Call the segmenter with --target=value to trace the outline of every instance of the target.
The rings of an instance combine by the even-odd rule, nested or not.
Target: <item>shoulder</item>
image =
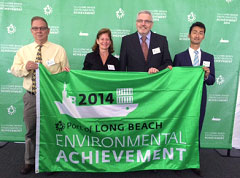
[[[184,51],[176,54],[175,56],[181,56],[185,55],[189,53],[188,49]]]
[[[152,32],[151,33],[151,38],[162,39],[166,40],[166,36],[162,35]]]
[[[127,40],[135,38],[139,35],[136,34],[138,33],[136,32],[125,36],[121,39],[126,40]]]
[[[180,65],[178,63],[184,59],[186,59],[189,54],[189,53],[188,49],[184,51],[176,54],[174,57],[174,65]]]
[[[47,41],[45,44],[45,45],[50,46],[56,47],[63,48],[61,45]]]
[[[25,45],[19,48],[20,49],[16,52],[19,53],[26,51],[30,51],[34,50],[35,46],[35,43],[32,43]]]
[[[66,52],[65,51],[65,50],[61,45],[54,43],[48,41],[48,42],[45,43],[45,45],[51,49],[54,49],[58,50]]]
[[[87,53],[86,57],[85,55],[85,60],[89,60],[87,61],[92,60],[96,59],[96,58],[98,54],[99,53],[93,52],[89,52],[91,53]]]
[[[110,53],[110,58],[115,61],[118,61],[118,58],[117,58],[111,54]]]
[[[91,53],[87,53],[86,57],[90,57],[95,56],[98,54],[95,52],[89,52]]]
[[[202,54],[203,55],[211,57],[213,57],[213,55],[204,51],[201,50]]]

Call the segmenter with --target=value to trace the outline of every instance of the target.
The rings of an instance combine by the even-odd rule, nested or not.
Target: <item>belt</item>
[[[32,95],[35,95],[35,93],[33,92],[28,91],[26,92]]]

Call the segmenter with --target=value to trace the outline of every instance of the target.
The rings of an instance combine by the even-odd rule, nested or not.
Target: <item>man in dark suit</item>
[[[120,71],[136,71],[143,72],[154,73],[158,72],[163,69],[168,68],[172,69],[172,62],[168,47],[168,43],[166,37],[152,32],[151,29],[153,25],[152,16],[149,11],[140,11],[137,16],[136,24],[137,32],[126,36],[122,38],[122,41],[120,55]]]
[[[214,56],[201,50],[200,45],[205,36],[206,29],[204,24],[200,22],[195,22],[197,23],[193,23],[189,30],[189,34],[188,36],[190,40],[190,48],[185,51],[176,55],[175,55],[174,59],[173,66],[204,66],[203,69],[205,71],[203,88],[202,93],[202,98],[200,111],[199,128],[199,142],[200,140],[200,136],[204,119],[205,112],[206,108],[207,98],[207,92],[206,85],[213,85],[215,81]],[[201,174],[200,170],[195,170],[193,171],[197,174]]]

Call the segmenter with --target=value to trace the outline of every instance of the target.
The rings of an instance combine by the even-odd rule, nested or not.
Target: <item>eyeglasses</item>
[[[153,22],[149,20],[136,19],[138,20],[135,20],[139,23],[143,23],[143,22],[147,24],[149,24]]]
[[[32,27],[31,29],[34,31],[39,31],[37,30],[44,31],[48,29],[48,27],[47,27]]]

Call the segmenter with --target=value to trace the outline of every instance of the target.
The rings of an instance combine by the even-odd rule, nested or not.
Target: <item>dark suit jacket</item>
[[[172,62],[168,47],[168,43],[166,37],[155,33],[151,32],[151,35],[149,49],[148,53],[147,62],[145,61],[144,57],[137,32],[134,33],[126,36],[122,38],[122,41],[120,55],[120,70],[123,71],[132,71],[147,72],[149,68],[153,67],[158,69],[159,70],[165,69],[168,65],[172,65]],[[160,48],[160,53],[154,54],[153,53],[152,49],[157,49],[155,48]]]
[[[199,130],[199,134],[201,131],[205,113],[207,98],[207,94],[206,85],[213,85],[215,81],[215,74],[214,59],[213,55],[212,55],[201,50],[201,56],[200,65],[203,65],[203,61],[209,61],[210,63],[210,73],[207,80],[204,81],[203,87],[202,98],[200,114]],[[173,66],[192,66],[192,63],[191,58],[189,52],[189,50],[187,50],[183,52],[176,55],[175,55],[174,59]]]

